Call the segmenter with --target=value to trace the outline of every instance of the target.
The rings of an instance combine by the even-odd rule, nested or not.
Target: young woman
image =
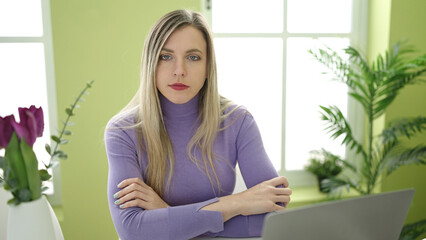
[[[245,108],[237,106],[218,94],[215,57],[211,33],[205,20],[199,13],[183,10],[177,10],[163,16],[152,28],[145,42],[142,60],[140,89],[126,107],[108,123],[105,134],[106,149],[109,163],[108,196],[111,215],[120,239],[188,239],[198,236],[222,236],[237,237],[260,236],[265,213],[283,210],[290,200],[291,193],[286,178],[279,177],[265,152],[258,128],[253,118]],[[235,184],[235,168],[237,161],[248,190],[237,194],[232,194]]]

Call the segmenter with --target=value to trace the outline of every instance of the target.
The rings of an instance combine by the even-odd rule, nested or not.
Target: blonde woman
[[[265,213],[283,210],[290,200],[291,191],[285,178],[279,177],[264,150],[260,134],[254,119],[246,109],[233,104],[218,94],[215,56],[211,34],[206,21],[199,13],[183,10],[177,10],[163,16],[152,28],[145,42],[142,60],[140,89],[128,105],[108,123],[105,134],[106,149],[109,163],[108,194],[111,215],[118,234],[122,240],[141,239],[188,239],[198,236],[220,236],[237,237],[260,236]],[[235,184],[235,166],[238,161],[245,182],[248,190],[237,194],[232,194]]]

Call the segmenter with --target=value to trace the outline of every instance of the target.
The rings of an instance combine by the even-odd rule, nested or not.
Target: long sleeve
[[[145,180],[144,173],[147,168],[148,159],[145,152],[139,149],[139,142],[136,129],[129,127],[135,124],[130,118],[135,117],[131,113],[123,120],[110,120],[105,133],[105,143],[109,166],[108,183],[108,200],[112,219],[118,234],[122,240],[147,239],[190,239],[194,237],[201,236],[246,237],[261,235],[265,214],[246,216],[237,216],[223,223],[222,212],[201,210],[205,206],[218,201],[220,197],[232,194],[235,184],[235,167],[238,163],[247,188],[278,176],[264,149],[259,130],[253,118],[245,108],[241,107],[232,112],[221,124],[221,130],[217,135],[213,146],[215,171],[219,180],[218,185],[208,177],[205,170],[200,168],[189,157],[187,153],[187,147],[197,128],[198,120],[198,102],[197,97],[184,104],[174,104],[161,96],[161,102],[165,126],[173,146],[174,162],[173,173],[169,190],[163,194],[163,198],[171,207],[153,210],[145,210],[137,207],[122,209],[115,205],[113,195],[120,190],[117,186],[123,179],[134,178]],[[201,159],[201,150],[197,148],[195,154],[197,159]],[[228,110],[233,110],[232,105]]]
[[[125,209],[121,209],[115,205],[113,195],[120,190],[117,186],[121,181],[128,178],[136,177],[143,179],[142,172],[139,166],[138,161],[139,157],[135,134],[131,129],[120,129],[109,124],[105,134],[105,143],[109,166],[108,183],[108,198],[109,206],[113,222],[119,236],[122,240],[145,239],[155,240],[156,239],[189,239],[207,232],[219,232],[223,230],[223,221],[221,212],[199,210],[201,208],[218,200],[216,197],[202,202],[153,210],[145,210],[137,207]]]
[[[265,151],[260,133],[257,125],[251,114],[247,113],[244,117],[236,139],[237,159],[241,172],[243,178],[247,188],[250,188],[262,182],[278,176],[278,174]],[[261,236],[263,226],[263,222],[266,214],[258,214],[260,215],[242,216],[237,216],[227,221],[224,225],[224,231],[214,234],[210,236],[237,237]]]

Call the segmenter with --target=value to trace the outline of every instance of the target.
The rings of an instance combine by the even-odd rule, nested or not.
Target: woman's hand
[[[115,204],[120,206],[121,209],[132,207],[139,207],[148,210],[163,208],[170,206],[161,199],[157,193],[149,186],[144,183],[141,179],[137,178],[130,178],[121,182],[117,187],[122,188],[122,190],[113,195],[116,199]]]
[[[278,203],[282,203],[285,207],[290,201],[290,197],[292,190],[288,188],[288,180],[284,177],[277,177],[266,181],[265,181],[255,186],[240,193],[219,198],[219,201],[205,206],[200,210],[218,211],[222,212],[223,220],[225,222],[235,216],[240,215],[248,215],[261,214],[276,211],[284,210],[286,208],[277,204]]]
[[[278,177],[265,181],[255,186],[240,193],[236,194],[236,196],[241,205],[240,214],[245,216],[249,215],[266,213],[268,212],[284,210],[287,205],[290,201],[290,197],[292,190],[288,186],[288,180],[284,177]],[[277,203],[282,203],[283,206],[278,205]],[[285,186],[281,187],[278,186]]]

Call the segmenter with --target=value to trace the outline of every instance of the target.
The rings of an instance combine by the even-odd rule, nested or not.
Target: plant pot
[[[57,218],[44,194],[41,198],[34,201],[22,203],[16,206],[9,206],[9,212],[7,232],[7,240],[22,240],[26,239],[39,240],[63,240],[64,238]]]

